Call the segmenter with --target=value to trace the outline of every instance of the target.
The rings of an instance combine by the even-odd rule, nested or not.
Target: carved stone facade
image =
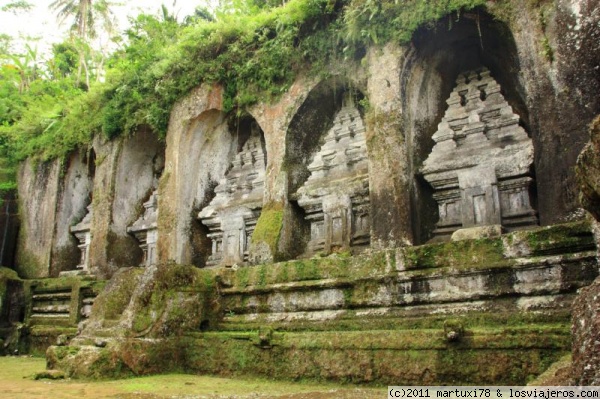
[[[310,240],[308,244],[308,253],[322,252],[329,253],[335,250],[366,247],[370,244],[370,209],[367,154],[365,136],[365,126],[358,110],[350,99],[335,116],[333,126],[324,136],[324,143],[314,157],[308,168],[311,173],[309,177],[297,193],[298,203],[305,211],[305,218],[310,224]]]
[[[80,261],[76,268],[79,272],[90,273],[89,262],[89,249],[91,241],[91,234],[90,230],[93,211],[92,205],[91,204],[87,206],[87,212],[83,219],[77,224],[71,227],[70,231],[77,239],[79,243],[78,247],[81,253]]]
[[[456,86],[447,102],[448,108],[433,137],[435,144],[421,171],[434,190],[433,196],[439,206],[439,218],[434,235],[447,236],[459,229],[478,226],[499,225],[509,230],[522,226],[538,225],[537,213],[532,206],[531,190],[534,184],[534,178],[531,171],[533,163],[533,143],[519,123],[519,119],[501,93],[501,88],[487,69],[460,74]]]
[[[156,189],[151,195],[148,201],[143,204],[145,210],[144,214],[129,227],[127,228],[127,232],[134,235],[136,239],[140,242],[140,247],[143,252],[142,266],[149,266],[157,263],[157,249],[158,231],[157,227],[158,211],[158,194]]]
[[[209,205],[201,210],[198,216],[202,224],[208,227],[209,231],[208,237],[212,240],[211,254],[207,261],[207,266],[223,265],[229,266],[247,261],[249,255],[248,251],[251,237],[262,209],[266,162],[266,155],[261,138],[262,134],[257,126],[253,124],[250,136],[231,164],[230,170],[215,189],[216,195]]]

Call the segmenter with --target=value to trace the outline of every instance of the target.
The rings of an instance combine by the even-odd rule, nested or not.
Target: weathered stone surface
[[[235,157],[228,172],[215,189],[216,197],[197,215],[202,223],[209,228],[208,236],[212,242],[210,256],[207,262],[208,266],[220,265],[230,266],[248,261],[251,238],[262,208],[265,176],[265,170],[267,159],[263,146],[262,133],[257,125],[253,124],[251,128],[250,136],[243,145],[241,150]]]
[[[400,80],[404,60],[406,56],[406,49],[393,43],[389,43],[382,48],[369,48],[367,54],[367,70],[368,74],[366,94],[369,101],[370,111],[366,117],[366,136],[369,164],[369,183],[371,210],[371,246],[375,248],[383,248],[409,245],[414,242],[413,225],[415,216],[411,202],[411,186],[414,178],[410,168],[410,158],[412,152],[402,125],[404,93]]]
[[[457,80],[457,84],[447,101],[449,106],[433,137],[435,144],[421,171],[434,190],[433,196],[439,206],[439,217],[434,234],[440,236],[449,235],[460,228],[500,224],[507,228],[536,225],[537,221],[536,213],[531,204],[530,192],[533,181],[530,171],[533,161],[533,145],[523,128],[518,125],[519,118],[505,100],[498,84],[490,75],[489,70],[484,69],[461,74]]]
[[[79,153],[75,152],[69,157],[65,166],[66,170],[60,182],[56,213],[56,223],[54,235],[50,275],[56,277],[61,271],[74,270],[79,263],[80,265],[81,253],[78,247],[79,243],[70,229],[82,220],[88,211],[86,207],[90,204],[93,179],[94,160],[91,151]]]
[[[574,209],[579,207],[577,183],[573,166],[589,137],[587,132],[589,124],[600,112],[600,75],[597,70],[600,63],[600,17],[597,12],[598,4],[596,0],[559,0],[545,18],[537,17],[538,31],[526,28],[535,19],[534,10],[517,14],[518,25],[523,29],[513,29],[519,48],[520,64],[524,67],[520,78],[530,94],[528,98],[529,113],[533,131],[540,133],[532,135],[536,151],[536,172],[538,195],[538,208],[541,224],[554,223],[561,220]],[[533,62],[528,62],[531,57]]]
[[[95,164],[92,195],[93,216],[90,223],[90,233],[92,238],[89,247],[89,258],[90,272],[97,276],[108,278],[113,274],[117,267],[108,263],[108,256],[111,231],[113,201],[115,193],[115,174],[118,167],[118,160],[122,145],[122,140],[110,141],[101,136],[96,136],[93,145],[95,156]]]
[[[580,196],[580,200],[583,207],[593,215],[596,219],[600,221],[600,115],[592,123],[590,127],[590,141],[582,151],[577,161],[577,167],[576,171],[579,185],[581,191]]]
[[[428,240],[437,220],[434,193],[417,172],[446,173],[434,168],[450,161],[456,190],[486,192],[485,211],[470,198],[466,207],[474,217],[461,225],[498,224],[512,227],[531,223],[537,188],[540,224],[556,223],[576,209],[572,165],[587,136],[584,126],[599,112],[598,14],[593,0],[560,0],[552,2],[489,2],[486,7],[506,14],[493,16],[481,8],[422,26],[409,45],[370,46],[362,60],[349,58],[331,66],[329,79],[302,76],[272,104],[258,103],[239,118],[223,113],[222,87],[199,87],[175,105],[168,130],[166,164],[159,186],[157,226],[160,237],[157,246],[160,260],[204,266],[210,253],[209,233],[196,219],[200,210],[221,219],[215,233],[231,231],[241,244],[232,249],[232,264],[244,258],[251,225],[241,224],[231,198],[218,186],[244,141],[247,127],[255,120],[264,132],[267,157],[262,203],[252,189],[252,210],[261,209],[249,254],[257,263],[292,258],[302,252],[310,231],[305,231],[303,200],[293,196],[323,165],[310,164],[311,156],[320,149],[319,137],[331,127],[346,93],[356,94],[358,113],[364,116],[369,178],[358,177],[369,205],[371,247],[396,247],[349,260],[342,257],[320,258],[230,270],[233,282],[219,286],[222,295],[205,293],[216,286],[195,268],[173,265],[160,269],[156,264],[115,273],[112,285],[90,313],[91,299],[83,298],[78,313],[90,316],[74,345],[50,353],[67,360],[77,344],[84,347],[80,361],[82,375],[105,375],[117,369],[124,374],[168,369],[155,350],[168,335],[183,346],[166,354],[181,356],[172,362],[200,371],[253,372],[296,378],[302,376],[363,381],[452,382],[497,382],[499,376],[512,376],[508,363],[520,374],[509,382],[521,382],[540,371],[566,348],[568,337],[563,327],[550,327],[522,335],[523,327],[498,333],[499,323],[486,332],[490,339],[468,331],[456,342],[448,342],[437,320],[434,331],[425,331],[426,343],[413,331],[395,331],[408,315],[430,330],[429,316],[460,314],[485,318],[502,308],[508,321],[516,314],[538,315],[537,323],[562,323],[576,288],[589,283],[598,272],[592,237],[585,229],[572,226],[517,232],[497,238],[464,239],[439,246],[401,247]],[[84,207],[84,192],[93,191],[94,212],[90,226],[90,265],[106,277],[136,257],[123,255],[138,247],[124,232],[141,215],[141,205],[155,190],[160,161],[151,156],[157,144],[135,151],[147,135],[137,140],[106,142],[96,138],[93,190],[83,189],[91,175],[82,165],[65,170],[65,177],[84,173],[70,205],[60,182],[59,166],[36,177],[31,164],[20,194],[24,215],[22,264],[18,267],[24,276],[45,275],[56,254],[48,242],[64,242],[65,221]],[[452,124],[460,119],[444,118],[445,103],[460,72],[487,66],[504,91],[498,136],[489,142],[470,139],[495,132],[479,113],[467,115],[471,134],[453,132],[451,141],[435,133],[438,122]],[[73,319],[72,294],[38,292],[34,302],[35,320]],[[317,197],[324,211],[351,220],[352,196],[329,197],[336,177],[323,176]],[[473,152],[425,162],[434,146],[450,144]],[[311,334],[309,328],[326,329],[324,321],[359,332]],[[267,332],[270,324],[305,332],[285,338]],[[479,87],[471,87],[470,103],[491,101],[498,92],[478,96]],[[181,334],[194,337],[195,331],[203,331],[188,352]],[[227,305],[206,320],[203,306]],[[517,142],[525,149],[503,159],[503,153]],[[372,320],[382,329],[365,334]],[[583,172],[593,182],[596,169]],[[341,234],[341,247],[352,240]],[[515,211],[506,222],[506,207]],[[474,152],[478,165],[459,164],[471,162]],[[527,187],[535,169],[536,182]],[[151,232],[153,222],[139,231]],[[214,327],[227,332],[204,332]],[[350,183],[341,190],[356,191]],[[507,126],[511,132],[501,139]],[[523,337],[516,346],[514,336]]]
[[[76,267],[78,269],[85,273],[90,273],[89,256],[89,251],[91,240],[91,222],[93,215],[93,209],[92,205],[88,205],[87,212],[82,220],[77,224],[71,227],[70,232],[78,239],[78,247],[80,251],[80,257],[79,262]]]
[[[222,87],[201,86],[174,106],[167,136],[165,160],[165,169],[159,184],[159,206],[158,233],[161,238],[158,247],[159,261],[173,261],[184,264],[195,264],[201,266],[205,264],[210,243],[205,234],[198,230],[202,227],[196,219],[197,212],[210,202],[218,181],[225,176],[229,163],[222,161],[232,159],[238,146],[237,135],[231,134],[225,116],[220,110],[222,106]]]
[[[158,195],[156,190],[151,195],[149,200],[143,204],[145,210],[143,215],[127,228],[127,232],[133,234],[139,242],[143,255],[141,263],[142,266],[149,266],[157,263],[158,258],[157,253],[158,231],[157,227],[158,213]]]
[[[576,385],[600,385],[600,339],[600,310],[597,305],[600,301],[600,279],[598,279],[588,287],[581,289],[579,295],[576,299],[573,305],[573,323],[572,327],[573,341],[572,376]]]
[[[600,309],[598,305],[600,301],[600,279],[596,279],[593,284],[581,290],[573,305],[573,322],[572,326],[573,342],[573,353],[571,377],[576,385],[600,385]],[[590,126],[590,141],[580,155],[577,161],[577,176],[581,192],[580,197],[581,202],[585,209],[589,211],[596,220],[594,228],[596,242],[600,244],[600,117],[597,117]],[[600,256],[600,245],[597,251]]]
[[[25,278],[45,277],[49,275],[52,249],[53,236],[56,226],[56,211],[61,164],[58,160],[48,163],[36,163],[32,160],[27,160],[21,167],[18,174],[19,208],[21,216],[21,229],[19,233],[19,238],[16,269],[21,276]]]
[[[368,183],[368,166],[364,124],[362,118],[351,97],[349,97],[334,119],[332,128],[324,135],[324,142],[307,168],[311,174],[297,192],[298,203],[306,213],[305,219],[310,222],[310,239],[308,243],[308,252],[312,254],[318,252],[330,253],[337,250],[346,250],[353,248],[368,247],[370,240],[370,209]]]
[[[164,168],[164,144],[157,138],[155,133],[143,127],[136,132],[123,140],[118,156],[116,169],[114,177],[114,197],[112,201],[111,220],[106,253],[106,262],[110,265],[112,271],[118,267],[134,266],[140,264],[143,255],[136,240],[127,232],[127,228],[138,218],[142,216],[144,210],[143,203],[149,200],[150,194],[158,188],[158,181]]]
[[[451,238],[452,241],[456,241],[468,239],[476,239],[483,238],[496,237],[500,236],[503,232],[502,225],[490,225],[488,226],[483,226],[467,228],[460,229],[453,232]]]

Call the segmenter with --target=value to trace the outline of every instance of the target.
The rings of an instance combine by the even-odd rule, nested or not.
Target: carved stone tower
[[[305,219],[310,222],[310,239],[308,246],[308,253],[322,252],[329,253],[335,250],[365,247],[370,244],[370,209],[367,154],[365,136],[365,126],[358,110],[350,98],[335,116],[333,126],[324,136],[324,143],[314,157],[307,169],[312,173],[297,193],[298,204],[306,211]]]
[[[425,179],[434,189],[434,196],[439,208],[439,219],[434,235],[439,236],[448,236],[458,229],[494,225],[510,230],[522,226],[536,225],[538,221],[536,213],[532,206],[531,189],[534,182],[532,173],[533,155],[533,143],[519,123],[519,119],[501,93],[499,85],[490,74],[488,69],[466,73],[458,77],[455,88],[447,101],[448,108],[433,137],[435,144],[421,171]]]
[[[158,213],[158,194],[156,189],[151,195],[148,201],[143,204],[145,210],[144,214],[129,227],[127,228],[127,232],[134,235],[136,239],[140,242],[140,247],[143,252],[142,266],[149,266],[155,264],[157,260],[157,249],[158,231],[157,227]]]
[[[250,136],[239,153],[234,158],[230,170],[215,189],[216,196],[208,206],[201,210],[198,216],[202,223],[209,228],[208,236],[212,242],[211,254],[207,262],[207,266],[224,265],[228,266],[242,263],[248,260],[248,251],[251,237],[262,209],[266,162],[266,155],[261,140],[261,133],[259,128],[253,124]]]
[[[87,212],[83,219],[77,224],[71,227],[70,231],[77,239],[79,243],[78,247],[81,253],[79,264],[77,266],[77,270],[83,273],[89,273],[89,249],[91,241],[91,234],[90,229],[93,212],[92,206],[91,204],[87,206]]]

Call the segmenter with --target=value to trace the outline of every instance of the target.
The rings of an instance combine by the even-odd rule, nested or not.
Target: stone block
[[[495,225],[483,226],[479,226],[467,228],[459,229],[452,233],[451,240],[454,241],[495,237],[499,236],[503,233],[503,229],[501,225],[497,224]]]

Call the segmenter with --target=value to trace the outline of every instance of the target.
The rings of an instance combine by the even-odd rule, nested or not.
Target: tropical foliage
[[[243,113],[248,106],[260,100],[267,101],[286,91],[298,73],[327,73],[329,65],[343,58],[360,61],[366,45],[393,41],[406,43],[417,28],[447,15],[485,4],[484,0],[227,0],[213,13],[201,8],[180,22],[165,6],[159,15],[138,15],[125,34],[126,45],[106,59],[106,77],[104,82],[94,82],[90,52],[86,53],[81,47],[92,33],[92,21],[84,22],[90,9],[100,4],[110,6],[108,1],[74,0],[56,0],[52,5],[72,21],[81,42],[70,40],[55,45],[52,56],[41,68],[34,46],[23,54],[2,56],[0,74],[0,157],[6,165],[13,165],[26,157],[34,157],[42,161],[62,156],[79,147],[88,146],[94,134],[104,134],[110,138],[129,134],[142,125],[149,126],[161,139],[165,136],[171,109],[176,101],[202,82],[219,83],[225,87],[225,108],[233,115]],[[86,73],[86,85],[78,84],[82,68]]]

